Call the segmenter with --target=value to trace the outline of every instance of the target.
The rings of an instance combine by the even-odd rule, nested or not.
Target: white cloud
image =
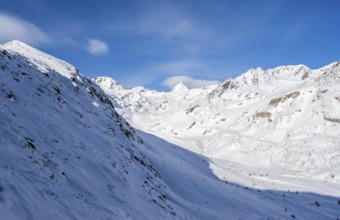
[[[163,81],[162,85],[169,87],[170,89],[174,87],[176,84],[181,82],[189,88],[189,89],[194,88],[198,88],[206,86],[220,83],[219,81],[215,81],[198,79],[194,79],[188,76],[183,75],[181,76],[174,76],[170,77]]]
[[[96,55],[104,55],[109,53],[109,51],[108,47],[106,43],[97,39],[89,39],[88,42],[88,44],[86,48],[91,54]]]
[[[50,42],[50,36],[33,24],[20,18],[4,13],[0,13],[0,42],[4,43],[13,40],[19,40],[32,45],[37,45]]]

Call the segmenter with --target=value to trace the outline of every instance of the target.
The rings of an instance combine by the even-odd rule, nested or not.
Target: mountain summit
[[[175,94],[182,94],[188,92],[189,89],[185,86],[183,82],[181,82],[177,83],[172,89],[171,92]]]

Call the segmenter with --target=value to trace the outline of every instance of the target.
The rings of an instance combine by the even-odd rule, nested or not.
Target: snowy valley
[[[18,41],[13,41],[0,46],[0,168],[0,219],[218,219],[340,219],[340,62],[335,62],[314,71],[303,65],[278,67],[273,69],[253,69],[234,79],[228,79],[221,84],[197,89],[189,89],[181,82],[169,92],[157,92],[140,87],[125,89],[117,82],[107,77],[98,77],[92,80],[81,74],[74,66]]]

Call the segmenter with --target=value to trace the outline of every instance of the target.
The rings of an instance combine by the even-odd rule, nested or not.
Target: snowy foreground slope
[[[264,155],[248,153],[247,143],[234,146],[235,156],[228,157],[230,149],[225,152],[214,142],[206,143],[200,131],[192,132],[186,131],[174,118],[177,110],[165,103],[166,114],[156,109],[158,98],[171,96],[174,100],[169,101],[187,104],[181,101],[190,92],[192,97],[198,95],[193,91],[189,91],[180,85],[171,94],[163,94],[147,91],[151,96],[140,95],[142,88],[137,88],[133,94],[117,85],[110,88],[120,94],[126,93],[118,99],[112,100],[92,81],[82,75],[71,65],[17,41],[13,41],[0,46],[0,219],[196,219],[335,219],[340,218],[339,184],[337,174],[338,164],[333,164],[333,170],[324,162],[314,166],[320,168],[320,176],[311,177],[301,176],[296,170],[288,170],[284,173],[278,163],[251,164],[251,160],[239,160],[240,156],[259,158]],[[116,111],[114,106],[126,116],[144,121],[146,127],[141,127],[142,123],[133,123],[144,129],[160,117],[167,123],[163,132],[156,133],[172,142],[182,145],[179,147],[153,135],[132,128]],[[325,134],[322,130],[330,125],[319,128],[320,135],[325,135],[319,141],[327,149],[336,140],[337,124]],[[229,93],[217,92],[212,95],[211,91],[224,90],[222,85],[201,90],[213,100],[211,110]],[[189,118],[205,118],[195,114],[198,107],[177,113],[185,124]],[[210,124],[203,125],[212,130],[206,133],[212,136],[222,128],[226,131],[227,126],[217,124],[211,119]],[[223,140],[234,135],[235,128],[230,127]],[[323,174],[333,171],[334,177],[325,178]],[[327,115],[330,123],[336,119],[336,115]],[[240,141],[245,141],[244,134],[240,132]],[[262,178],[256,176],[259,172],[264,171]],[[338,152],[334,143],[334,157]],[[244,154],[238,149],[245,146]],[[257,181],[264,184],[251,185]],[[222,123],[230,123],[227,118]],[[215,146],[210,152],[209,146]],[[335,139],[331,139],[332,132]],[[226,113],[228,107],[224,106]],[[226,141],[225,146],[230,147]]]

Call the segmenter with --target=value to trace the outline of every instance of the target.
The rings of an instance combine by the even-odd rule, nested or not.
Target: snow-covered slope
[[[182,216],[173,209],[174,204],[165,198],[168,191],[157,170],[138,148],[142,143],[142,139],[136,136],[135,132],[114,109],[111,102],[101,89],[79,73],[73,66],[34,49],[18,41],[14,41],[0,46],[0,115],[0,144],[1,148],[0,161],[0,219],[144,219]]]
[[[17,41],[0,46],[0,148],[0,219],[190,219],[335,219],[339,217],[339,188],[337,182],[312,181],[298,176],[287,176],[293,172],[284,173],[278,168],[264,165],[261,170],[256,166],[246,166],[250,161],[241,161],[235,156],[234,160],[228,160],[222,155],[218,157],[200,155],[182,148],[190,145],[203,149],[208,145],[193,132],[189,134],[184,128],[185,123],[200,116],[194,113],[202,108],[190,105],[196,96],[208,97],[217,86],[213,86],[196,90],[188,90],[181,84],[170,94],[146,90],[140,87],[127,91],[112,80],[106,79],[97,80],[116,94],[114,102],[93,82],[79,73],[76,68],[69,64]],[[125,116],[143,121],[142,114],[146,128],[152,123],[149,119],[162,121],[157,117],[163,117],[167,126],[162,134],[171,141],[183,144],[179,147],[150,134],[134,129],[117,113],[116,108],[124,112]],[[219,130],[215,125],[216,120],[211,119],[211,131],[206,134],[213,136]],[[215,108],[221,98],[211,97],[209,102],[214,103],[209,109]],[[176,114],[181,117],[183,125],[179,121],[172,121]],[[183,103],[176,109],[172,108],[172,103]],[[165,124],[153,127],[159,130]],[[295,180],[288,186],[286,180]],[[197,129],[195,124],[189,129]],[[251,181],[248,177],[248,173],[253,177]],[[269,173],[259,172],[265,170]]]

